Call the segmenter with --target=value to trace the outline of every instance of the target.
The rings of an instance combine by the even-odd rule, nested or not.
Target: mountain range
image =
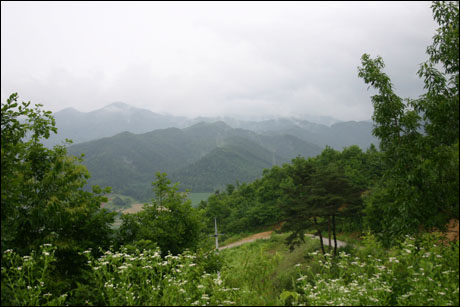
[[[262,169],[287,162],[298,155],[307,156],[315,156],[321,152],[321,147],[304,141],[294,136],[266,135],[261,135],[251,131],[242,129],[234,129],[223,122],[209,123],[202,122],[187,128],[181,129],[175,128],[159,129],[143,134],[136,134],[125,132],[109,137],[74,145],[68,147],[68,154],[73,155],[85,154],[84,162],[92,176],[88,181],[89,185],[97,184],[103,186],[111,186],[117,193],[129,195],[139,199],[144,199],[150,196],[151,184],[155,179],[155,172],[166,172],[173,182],[181,182],[181,188],[190,188],[194,192],[207,192],[224,187],[226,184],[253,180],[262,174]]]
[[[151,184],[155,179],[155,172],[166,172],[172,181],[181,183],[180,187],[190,189],[194,192],[209,192],[223,188],[226,184],[251,181],[262,175],[262,169],[283,164],[300,155],[306,157],[317,156],[326,145],[341,150],[343,146],[358,145],[365,149],[372,143],[378,144],[372,134],[372,122],[339,122],[328,126],[303,120],[288,118],[273,119],[261,121],[246,121],[229,118],[224,118],[225,122],[209,118],[188,119],[183,117],[160,115],[147,110],[135,108],[122,103],[114,103],[101,109],[87,113],[80,112],[74,109],[66,109],[54,114],[58,130],[58,134],[44,142],[48,146],[61,143],[65,138],[73,139],[74,145],[68,146],[68,153],[72,155],[85,154],[84,162],[91,174],[88,185],[111,186],[114,192],[132,196],[141,200],[151,198]]]
[[[150,110],[132,107],[124,103],[116,102],[99,109],[91,112],[81,112],[73,108],[67,108],[53,114],[58,130],[58,134],[52,136],[44,142],[45,146],[51,146],[62,143],[67,138],[72,140],[75,144],[105,137],[109,137],[125,131],[133,133],[143,133],[154,130],[172,127],[184,128],[187,124],[187,118],[183,117],[163,115],[151,112]]]
[[[306,141],[322,147],[327,146],[340,150],[344,147],[355,144],[365,149],[372,143],[377,144],[377,139],[371,135],[372,121],[358,121],[340,122],[332,118],[326,117],[318,118],[323,122],[333,123],[329,125],[291,118],[280,118],[258,121],[241,120],[230,117],[200,117],[191,119],[186,117],[158,114],[146,109],[136,108],[121,102],[115,102],[95,111],[84,113],[72,108],[62,110],[53,114],[58,130],[58,135],[52,135],[49,139],[44,141],[45,146],[51,146],[62,143],[67,138],[72,140],[76,144],[105,137],[109,137],[126,131],[139,134],[159,129],[172,128],[185,128],[201,122],[213,122],[222,121],[234,128],[240,128],[266,135],[292,135]]]

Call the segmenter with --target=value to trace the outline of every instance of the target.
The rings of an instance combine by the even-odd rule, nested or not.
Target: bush
[[[385,305],[389,306],[404,305],[420,306],[427,305],[439,306],[446,305],[459,305],[459,245],[458,241],[446,247],[442,244],[439,236],[427,234],[420,240],[416,240],[410,237],[406,237],[399,247],[395,247],[387,253],[380,247],[373,245],[379,257],[359,251],[360,257],[341,252],[338,258],[334,258],[327,254],[323,257],[316,252],[310,254],[320,265],[320,271],[301,276],[297,281],[296,295],[284,294],[283,298],[294,298],[293,303],[297,305],[303,304],[312,305]],[[372,240],[368,239],[370,245]]]

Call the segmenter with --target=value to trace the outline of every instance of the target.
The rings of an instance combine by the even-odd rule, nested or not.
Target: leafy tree
[[[54,119],[49,111],[41,110],[42,105],[37,104],[34,108],[30,107],[30,102],[17,104],[18,95],[14,92],[1,107],[1,244],[2,252],[7,249],[13,249],[24,255],[38,249],[41,244],[50,243],[57,247],[57,268],[64,274],[72,274],[79,270],[84,259],[78,256],[78,252],[88,248],[106,247],[110,244],[111,226],[115,215],[99,208],[101,203],[107,199],[100,194],[109,191],[94,187],[94,193],[86,192],[82,189],[89,175],[85,167],[80,164],[81,158],[67,156],[65,147],[61,145],[48,150],[41,144],[42,138],[48,138],[51,132],[56,132]]]
[[[281,231],[292,231],[292,233],[287,239],[287,243],[292,251],[296,245],[304,241],[305,231],[312,228],[317,229],[321,239],[321,246],[324,254],[324,248],[322,244],[322,229],[318,229],[319,227],[316,217],[318,213],[313,211],[310,204],[307,201],[314,171],[314,165],[311,160],[306,160],[302,158],[297,158],[292,161],[292,165],[288,168],[288,177],[283,180],[281,186],[285,193],[280,204],[284,214],[285,222],[282,227]]]
[[[289,174],[289,178],[284,181],[283,187],[286,193],[282,203],[286,223],[282,226],[284,231],[292,231],[292,235],[288,237],[287,242],[292,248],[304,240],[304,231],[312,228],[316,229],[321,241],[322,249],[324,254],[324,248],[322,244],[322,231],[327,227],[328,231],[332,231],[334,238],[334,254],[337,250],[336,233],[336,216],[345,217],[359,214],[361,207],[361,189],[354,186],[341,169],[336,167],[332,164],[325,166],[315,163],[314,159],[306,160],[302,158],[295,158],[293,162],[291,170]]]
[[[187,249],[193,249],[197,248],[201,238],[201,233],[203,226],[201,216],[198,210],[194,209],[191,205],[191,201],[187,199],[187,194],[183,192],[178,192],[178,183],[172,185],[166,174],[167,173],[156,173],[157,181],[152,183],[155,197],[150,204],[145,204],[142,211],[135,214],[130,214],[122,216],[122,225],[120,226],[118,240],[120,244],[133,244],[142,247],[149,247],[158,246],[165,255],[169,251],[174,254],[180,253]]]
[[[361,195],[362,190],[352,184],[352,182],[345,176],[344,171],[332,165],[325,168],[317,168],[312,177],[312,183],[309,194],[306,201],[314,206],[317,216],[326,216],[327,220],[327,226],[329,237],[329,243],[331,236],[331,231],[334,239],[334,255],[338,254],[337,253],[336,224],[336,217],[340,217],[353,218],[361,215],[362,204]]]
[[[403,99],[394,92],[390,78],[382,71],[384,64],[382,57],[371,58],[367,53],[361,57],[362,65],[359,69],[359,75],[366,83],[378,90],[378,94],[371,97],[374,107],[374,127],[373,134],[380,139],[380,146],[383,153],[386,171],[378,188],[374,189],[367,200],[368,225],[389,243],[392,238],[406,234],[415,233],[421,228],[429,229],[436,227],[443,229],[450,218],[458,218],[459,206],[458,192],[459,180],[458,166],[459,160],[459,57],[459,2],[455,1],[433,2],[432,8],[434,17],[440,26],[433,38],[433,44],[427,48],[428,60],[419,67],[418,75],[424,78],[426,93],[417,99]]]
[[[224,232],[228,233],[229,229],[227,228],[233,210],[229,202],[230,196],[221,192],[220,194],[214,194],[210,195],[208,199],[200,204],[199,208],[202,209],[204,220],[205,218],[205,228],[207,233],[212,233],[214,229],[214,218],[216,218],[219,224],[219,229]]]

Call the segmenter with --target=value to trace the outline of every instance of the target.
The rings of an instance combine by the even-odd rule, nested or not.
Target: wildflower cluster
[[[96,259],[90,249],[81,253],[86,259],[87,271],[86,276],[87,284],[79,284],[76,289],[68,293],[60,293],[59,290],[50,286],[51,263],[55,262],[55,247],[45,243],[36,253],[22,257],[12,250],[5,250],[2,256],[2,305],[63,305],[67,304],[119,306],[128,305],[238,305],[240,289],[225,287],[224,283],[216,273],[206,273],[205,268],[209,263],[209,259],[215,257],[212,252],[201,254],[193,254],[187,251],[177,256],[169,254],[162,257],[159,249],[142,251],[136,250],[131,252],[124,248],[117,252],[111,251],[102,251],[102,256]]]
[[[84,253],[88,259],[88,263],[91,267],[90,279],[94,282],[94,291],[93,296],[101,300],[93,303],[103,305],[229,305],[236,304],[239,288],[226,288],[216,273],[205,273],[202,264],[197,261],[197,256],[187,251],[177,256],[169,254],[162,259],[159,249],[129,252],[123,247],[120,252],[106,251],[99,259],[94,259],[90,253]]]
[[[439,246],[435,237],[432,236],[416,243],[413,238],[407,237],[400,247],[392,250],[385,256],[380,258],[370,255],[352,256],[343,252],[335,259],[326,254],[326,256],[316,253],[310,255],[320,264],[315,270],[311,269],[310,273],[297,279],[297,295],[294,303],[300,305],[388,305],[431,305],[435,306],[448,305],[458,305],[459,299],[459,253],[458,242],[448,247]]]
[[[1,269],[2,283],[2,298],[1,296],[2,305],[29,305],[33,306],[46,305],[62,305],[66,299],[67,294],[58,295],[52,294],[48,284],[49,278],[50,267],[56,259],[54,255],[56,248],[48,244],[43,244],[37,253],[33,252],[32,254],[21,257],[18,253],[10,249],[4,251],[2,257],[2,265]]]

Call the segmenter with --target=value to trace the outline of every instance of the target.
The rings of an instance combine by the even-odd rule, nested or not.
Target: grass
[[[288,234],[272,234],[271,238],[267,240],[259,240],[229,249],[225,249],[220,252],[224,259],[225,267],[222,272],[222,278],[231,287],[240,287],[248,292],[248,296],[243,298],[244,305],[264,305],[271,306],[281,305],[282,303],[279,299],[280,294],[287,289],[292,289],[296,280],[302,272],[301,266],[295,266],[300,263],[303,268],[307,267],[309,261],[304,256],[309,252],[319,248],[319,241],[314,239],[306,238],[304,243],[291,252],[284,242]]]
[[[213,194],[214,193],[209,192],[206,192],[202,193],[189,193],[189,198],[192,202],[192,206],[195,207],[197,207],[199,203],[203,200],[207,200],[209,196]]]
[[[119,212],[125,209],[126,209],[130,208],[132,204],[137,203],[138,203],[138,201],[132,197],[120,194],[110,194],[105,196],[108,198],[108,202],[106,203],[101,204],[101,208],[102,207],[110,211],[117,211]],[[124,201],[127,205],[121,207],[114,204],[113,201],[116,197],[118,197]]]

